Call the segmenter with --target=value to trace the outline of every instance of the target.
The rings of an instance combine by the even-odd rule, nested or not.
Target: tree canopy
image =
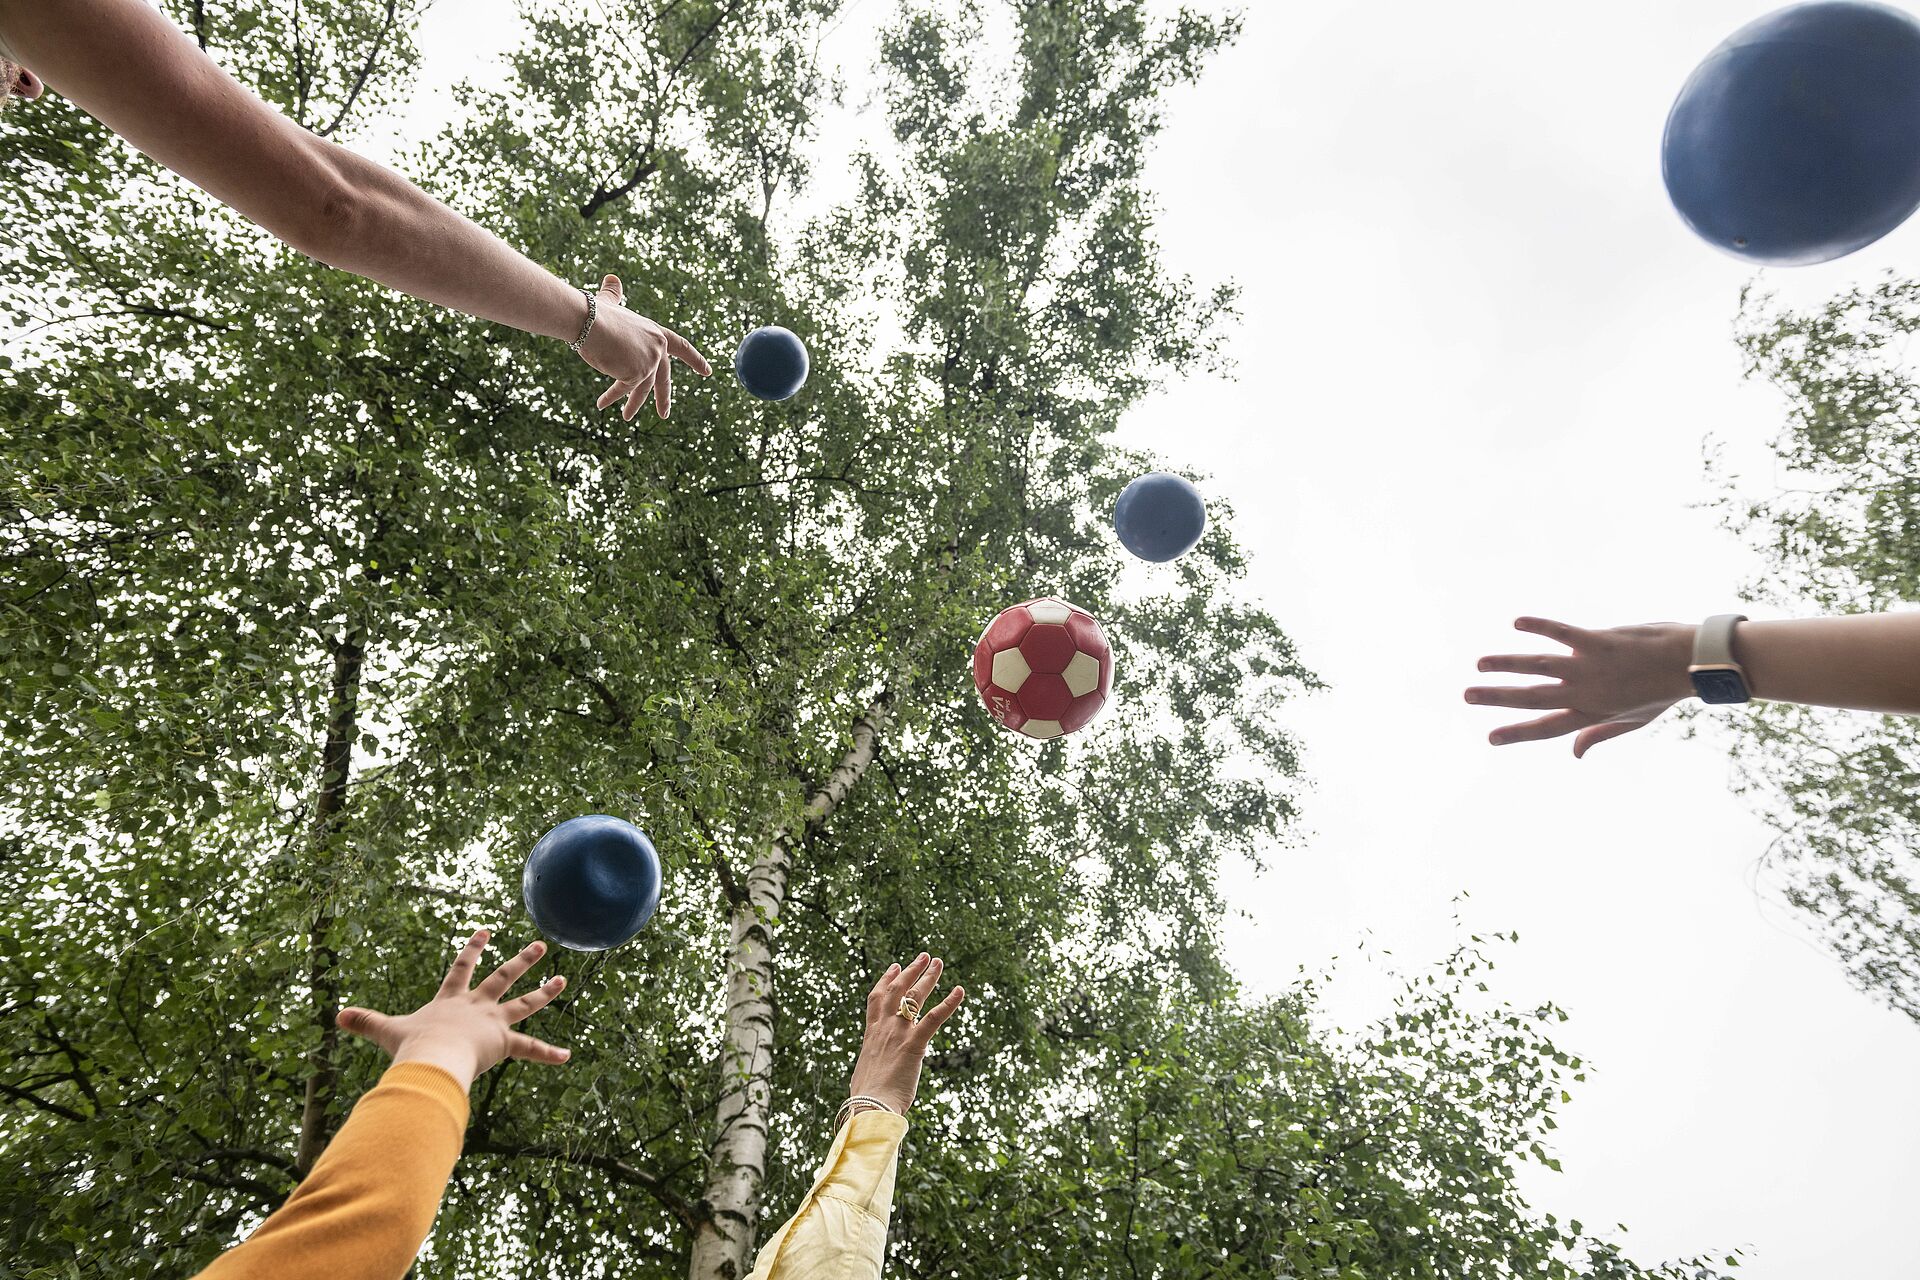
[[[1787,399],[1787,422],[1770,447],[1782,479],[1764,490],[1728,476],[1724,500],[1728,519],[1765,557],[1758,594],[1784,608],[1844,613],[1920,606],[1920,389],[1905,347],[1920,325],[1920,283],[1889,276],[1875,285],[1853,288],[1806,312],[1783,308],[1766,295],[1751,292],[1743,304],[1740,340],[1753,374],[1771,381]],[[1744,786],[1760,802],[1776,833],[1765,863],[1860,988],[1910,1017],[1920,1019],[1920,724],[1910,717],[1861,715],[1762,703],[1735,726],[1734,750]]]
[[[809,138],[836,86],[816,58],[835,0],[533,2],[504,80],[462,89],[460,121],[405,160],[418,181],[570,279],[619,270],[631,300],[720,356],[750,326],[777,320],[807,339],[815,367],[802,397],[768,407],[721,379],[682,392],[668,423],[594,416],[595,377],[561,347],[436,311],[293,255],[55,100],[0,120],[16,178],[0,196],[11,330],[0,401],[0,741],[0,1081],[6,1242],[18,1270],[190,1274],[283,1199],[381,1063],[332,1026],[342,1002],[404,1009],[433,987],[448,939],[478,923],[518,942],[517,865],[541,830],[583,811],[620,813],[651,832],[669,868],[663,909],[639,939],[606,957],[559,956],[574,985],[541,1028],[576,1051],[565,1071],[502,1067],[476,1086],[471,1129],[420,1274],[733,1275],[807,1182],[856,1047],[861,992],[890,958],[932,948],[973,993],[932,1067],[901,1182],[889,1264],[905,1275],[1642,1275],[1582,1229],[1532,1212],[1513,1187],[1579,1067],[1545,1036],[1558,1014],[1479,1002],[1477,942],[1358,1037],[1317,1025],[1311,983],[1265,1003],[1245,998],[1220,957],[1218,866],[1289,839],[1296,761],[1283,703],[1315,683],[1276,620],[1238,587],[1245,561],[1222,505],[1198,550],[1154,575],[1130,574],[1104,521],[1119,488],[1147,462],[1114,444],[1119,417],[1169,374],[1214,363],[1232,293],[1173,276],[1161,262],[1142,174],[1168,87],[1194,79],[1235,22],[1126,0],[899,9],[880,46],[890,148],[851,157],[855,196],[816,218],[794,213]],[[306,126],[350,142],[386,122],[411,90],[415,5],[171,2],[168,11],[229,68]],[[1000,606],[1050,592],[1100,615],[1116,647],[1121,691],[1101,722],[1075,739],[1033,747],[996,730],[969,686],[970,643]]]

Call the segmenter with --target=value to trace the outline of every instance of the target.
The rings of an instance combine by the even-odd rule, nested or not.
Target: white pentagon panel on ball
[[[1042,599],[1033,602],[1026,607],[1036,623],[1065,625],[1071,615],[1071,609],[1066,605],[1053,599]]]
[[[998,651],[994,654],[991,670],[993,685],[1009,693],[1017,693],[1031,673],[1029,665],[1018,647]]]
[[[1063,732],[1061,723],[1057,720],[1028,720],[1020,727],[1019,732],[1036,739],[1049,739],[1061,736]]]
[[[1100,667],[1098,660],[1086,651],[1077,651],[1062,674],[1070,693],[1076,698],[1092,692],[1098,687]]]

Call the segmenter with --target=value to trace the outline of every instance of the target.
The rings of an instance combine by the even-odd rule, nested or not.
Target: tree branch
[[[384,45],[395,24],[397,15],[397,0],[387,0],[386,13],[381,27],[358,72],[354,82],[333,121],[325,127],[315,131],[319,137],[329,137],[340,127],[360,96]]]
[[[9,1085],[0,1082],[0,1093],[32,1105],[39,1109],[75,1122],[83,1122],[90,1118],[86,1115],[63,1105],[42,1099],[32,1092]]]
[[[696,1230],[703,1212],[669,1187],[661,1178],[615,1157],[543,1144],[521,1144],[480,1137],[469,1143],[466,1150],[468,1155],[490,1155],[513,1159],[551,1160],[593,1169],[619,1181],[646,1191],[689,1231]]]

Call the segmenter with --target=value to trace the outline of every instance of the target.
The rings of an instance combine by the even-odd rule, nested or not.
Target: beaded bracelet
[[[593,328],[597,317],[597,291],[582,287],[581,292],[585,295],[588,306],[587,318],[578,337],[568,344],[571,351],[577,355]]]
[[[836,1114],[834,1127],[837,1130],[849,1120],[852,1114],[859,1114],[855,1108],[876,1109],[893,1113],[893,1108],[876,1098],[865,1095],[855,1095],[848,1098],[840,1107]]]

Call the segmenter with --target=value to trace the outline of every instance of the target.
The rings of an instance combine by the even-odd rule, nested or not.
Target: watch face
[[[1749,700],[1749,693],[1739,672],[1731,670],[1706,670],[1692,672],[1692,680],[1696,692],[1703,702],[1711,704],[1723,704],[1742,703]]]

